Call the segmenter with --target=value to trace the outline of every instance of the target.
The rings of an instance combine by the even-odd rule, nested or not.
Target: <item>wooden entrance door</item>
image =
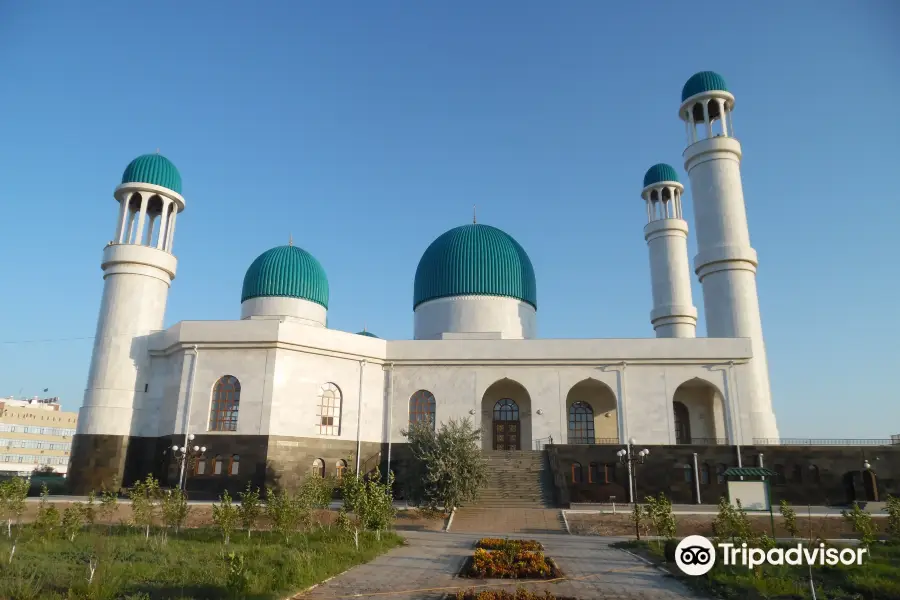
[[[508,398],[498,401],[494,406],[492,423],[493,445],[493,450],[519,450],[521,446],[521,423],[519,417],[519,408],[513,400]]]

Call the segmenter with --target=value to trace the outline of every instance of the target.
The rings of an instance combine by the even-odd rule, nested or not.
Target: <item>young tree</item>
[[[177,534],[183,525],[190,511],[190,507],[187,502],[187,495],[180,489],[176,488],[163,491],[160,498],[162,517],[165,528],[164,538],[167,538],[168,528],[173,528]]]
[[[255,529],[257,522],[262,513],[262,508],[258,489],[252,488],[249,482],[245,491],[239,493],[240,500],[241,504],[238,508],[240,520],[242,525],[247,531],[248,539],[253,529]]]
[[[153,524],[157,507],[157,503],[160,491],[158,481],[151,475],[147,475],[146,480],[136,482],[132,488],[128,491],[131,501],[132,515],[132,519],[135,526],[145,528],[145,538],[149,539],[150,530]]]
[[[878,540],[878,536],[877,529],[872,520],[871,514],[866,511],[861,509],[858,504],[854,503],[851,511],[843,510],[841,514],[844,518],[852,527],[854,531],[860,535],[860,541],[867,549]]]
[[[8,537],[12,539],[12,523],[14,518],[17,526],[26,507],[26,501],[29,485],[25,479],[18,477],[13,477],[6,481],[0,483],[0,511],[2,511],[2,518],[7,521],[7,529]]]
[[[84,518],[89,527],[94,527],[96,520],[96,496],[93,490],[88,493],[88,501],[84,507]]]
[[[59,511],[54,504],[48,501],[49,493],[46,484],[42,484],[38,511],[35,520],[34,525],[37,530],[41,532],[43,536],[50,537],[53,533],[60,525],[61,516]]]
[[[98,510],[99,516],[107,523],[109,530],[112,525],[112,519],[118,508],[118,496],[120,492],[120,486],[118,477],[114,477],[110,488],[104,484],[101,489],[100,506]]]
[[[473,501],[487,480],[487,464],[482,455],[479,442],[482,433],[474,427],[467,417],[461,421],[451,419],[436,430],[429,420],[412,423],[409,430],[401,433],[408,438],[411,452],[416,461],[417,472],[413,473],[411,480],[417,483],[411,491],[414,500],[432,510],[441,508],[448,512],[465,503]]]
[[[785,528],[793,539],[799,535],[799,528],[797,522],[797,518],[796,511],[790,506],[786,500],[781,500],[779,509],[783,519]]]
[[[224,544],[228,545],[230,541],[230,536],[234,531],[239,519],[238,509],[232,503],[230,496],[226,489],[222,494],[220,498],[220,504],[213,504],[213,521],[219,528],[223,536]]]
[[[272,524],[273,530],[282,535],[287,542],[292,533],[297,529],[301,516],[300,506],[298,501],[284,490],[275,493],[271,488],[267,490],[267,498],[265,510],[267,516]]]
[[[641,531],[644,526],[647,515],[647,510],[641,505],[635,502],[631,515],[631,520],[635,527],[635,533],[637,542],[641,540]]]
[[[664,493],[660,492],[657,497],[647,497],[645,501],[647,505],[647,513],[658,537],[667,540],[674,539],[676,532],[676,524],[670,500],[666,497]]]
[[[888,520],[887,531],[891,538],[895,540],[900,540],[900,498],[889,495],[886,499],[886,509],[888,513]]]
[[[62,529],[65,535],[70,541],[74,541],[75,537],[80,531],[84,524],[85,508],[82,503],[76,502],[62,512]]]

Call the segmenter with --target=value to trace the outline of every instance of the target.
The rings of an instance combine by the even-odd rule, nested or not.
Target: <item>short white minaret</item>
[[[756,282],[757,254],[751,246],[740,172],[741,144],[735,139],[732,117],[735,100],[720,75],[708,71],[695,74],[684,85],[679,116],[685,122],[688,146],[684,152],[684,164],[690,179],[698,252],[694,260],[695,271],[702,285],[708,337],[749,338],[752,343],[753,358],[750,363],[750,378],[742,377],[738,392],[741,415],[749,418],[753,433],[743,430],[744,443],[751,443],[747,438],[779,438],[772,405],[769,377]]]
[[[179,172],[170,161],[157,153],[139,157],[129,164],[114,192],[119,208],[112,239],[103,250],[101,265],[103,271],[104,285],[84,403],[80,411],[69,472],[73,486],[79,489],[99,489],[99,485],[114,475],[122,479],[129,436],[135,435],[135,424],[149,386],[148,334],[163,328],[168,291],[176,272],[177,261],[172,252],[177,214],[185,208]]]
[[[688,226],[682,215],[682,193],[684,189],[674,168],[667,164],[656,164],[645,173],[642,197],[645,201],[648,223],[644,228],[644,236],[649,248],[651,282],[653,301],[650,319],[658,338],[692,338],[696,336],[697,311],[692,300],[690,268],[687,251]]]

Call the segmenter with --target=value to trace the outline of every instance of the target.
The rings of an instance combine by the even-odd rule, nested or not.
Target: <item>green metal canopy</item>
[[[723,473],[727,477],[775,477],[777,473],[768,469],[757,467],[742,468],[732,467],[734,468],[729,468]]]

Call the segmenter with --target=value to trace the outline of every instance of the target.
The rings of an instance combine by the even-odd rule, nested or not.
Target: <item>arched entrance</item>
[[[711,445],[728,443],[725,419],[725,404],[723,395],[712,383],[698,378],[694,378],[680,384],[674,392],[672,402],[674,433],[674,441],[678,444],[692,444]]]
[[[482,423],[483,427],[482,446],[485,451],[499,450],[503,451],[518,450],[531,447],[531,403],[529,394],[521,384],[510,379],[502,379],[494,383],[485,391],[482,401]]]
[[[507,398],[499,400],[494,406],[492,422],[492,449],[497,450],[519,450],[521,446],[521,424],[518,405],[512,399]]]
[[[866,500],[872,502],[878,502],[877,478],[874,472],[870,469],[866,469],[862,473],[863,484]]]

